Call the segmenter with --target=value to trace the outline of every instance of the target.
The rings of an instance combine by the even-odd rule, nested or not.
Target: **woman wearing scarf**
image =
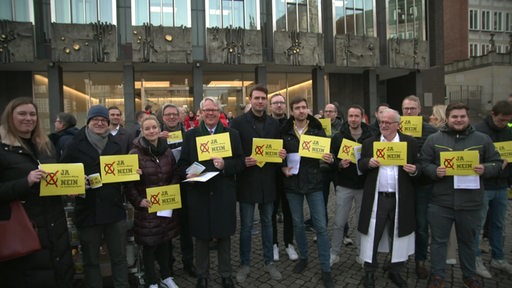
[[[160,283],[163,287],[174,288],[178,287],[171,276],[171,270],[169,266],[170,248],[169,243],[172,237],[179,235],[179,224],[177,212],[168,210],[167,213],[147,212],[152,203],[146,197],[146,188],[164,186],[178,183],[177,173],[175,173],[176,161],[164,138],[159,138],[160,126],[155,116],[150,115],[143,118],[141,125],[141,136],[133,141],[134,147],[129,154],[138,154],[139,168],[142,173],[140,181],[134,182],[128,182],[126,189],[126,194],[129,200],[135,208],[134,227],[135,240],[143,249],[144,272],[145,281],[149,288],[158,288]],[[159,263],[161,282],[157,279],[155,271],[155,260]]]

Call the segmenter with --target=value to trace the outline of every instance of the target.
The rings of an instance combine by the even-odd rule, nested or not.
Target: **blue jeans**
[[[469,278],[475,276],[475,265],[474,240],[477,233],[477,226],[473,223],[479,223],[481,216],[481,210],[456,210],[431,204],[429,204],[428,211],[428,220],[430,224],[431,234],[431,272],[433,276],[438,276],[445,279],[445,270],[447,250],[447,245],[450,235],[452,224],[455,223],[459,257],[461,264],[463,279]]]
[[[481,221],[477,231],[478,231],[475,238],[475,254],[477,257],[481,256],[480,245],[480,233],[487,217],[489,217],[489,232],[488,236],[492,252],[492,259],[502,260],[504,259],[503,244],[503,236],[506,212],[508,207],[508,191],[504,187],[503,189],[493,190],[485,190],[484,195],[484,204],[481,213]],[[489,215],[487,215],[488,209],[489,211]]]
[[[416,186],[416,196],[415,200],[416,208],[416,218],[415,251],[415,261],[424,261],[427,259],[427,255],[429,236],[429,230],[427,218],[428,202],[429,204],[432,189],[434,185],[431,184],[427,185]]]
[[[318,255],[321,266],[322,272],[330,272],[330,247],[327,230],[326,221],[326,212],[324,203],[324,199],[322,191],[305,194],[291,193],[286,193],[289,202],[297,245],[301,259],[308,259],[308,246],[305,229],[303,208],[304,202],[304,198],[306,198],[310,211],[313,227],[316,233],[317,239],[317,245]]]
[[[252,232],[254,217],[255,203],[247,203],[239,202],[240,222],[241,222],[240,235],[240,251],[241,265],[250,265],[251,251]],[[260,203],[258,204],[262,229],[261,237],[262,237],[264,263],[267,264],[273,261],[273,243],[272,224],[273,202],[268,203]]]

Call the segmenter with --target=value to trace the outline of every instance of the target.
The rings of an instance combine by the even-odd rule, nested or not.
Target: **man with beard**
[[[434,181],[434,185],[428,210],[428,222],[436,224],[430,226],[431,232],[431,272],[429,288],[444,287],[447,245],[452,225],[455,224],[458,246],[458,250],[464,284],[468,287],[481,287],[480,281],[475,275],[475,235],[479,234],[477,230],[480,225],[474,225],[481,222],[481,213],[483,205],[483,178],[497,177],[502,165],[502,161],[489,136],[474,130],[469,121],[468,113],[469,109],[465,103],[451,103],[446,107],[447,124],[437,133],[430,136],[424,144],[421,153],[421,162],[424,174]],[[472,168],[476,175],[467,177],[478,177],[480,182],[471,189],[459,187],[455,185],[456,180],[467,182],[460,176],[447,176],[447,169],[444,163],[440,163],[440,152],[449,151],[478,151],[480,163]]]

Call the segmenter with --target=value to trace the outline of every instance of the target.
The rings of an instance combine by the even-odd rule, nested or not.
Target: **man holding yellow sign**
[[[467,104],[461,103],[451,103],[446,107],[447,124],[437,133],[430,136],[426,141],[421,150],[423,173],[434,182],[428,213],[428,222],[436,225],[431,225],[431,282],[440,287],[444,286],[446,253],[448,240],[453,223],[457,232],[458,251],[463,277],[464,284],[469,287],[479,287],[479,280],[476,275],[475,264],[475,235],[479,235],[478,226],[474,223],[480,223],[483,203],[483,185],[481,185],[482,177],[488,178],[497,176],[502,166],[502,162],[489,136],[474,130],[470,123]],[[477,165],[473,165],[474,176],[449,176],[447,171],[457,156],[442,159],[441,152],[456,152],[458,151],[476,151],[479,155]]]
[[[329,252],[330,247],[327,229],[326,211],[322,189],[322,182],[320,170],[320,164],[334,163],[334,157],[329,150],[322,154],[321,159],[299,156],[301,150],[311,148],[312,141],[306,146],[302,138],[304,136],[326,137],[325,133],[320,122],[308,113],[309,111],[306,98],[297,97],[290,100],[290,105],[292,116],[285,123],[281,130],[284,147],[287,152],[287,160],[285,165],[282,169],[285,175],[284,182],[284,189],[290,205],[296,238],[300,256],[299,261],[293,269],[294,273],[301,273],[305,270],[308,263],[308,246],[304,227],[303,202],[306,197],[312,218],[312,224],[317,237],[317,245],[322,274],[322,280],[325,287],[334,287],[331,275]]]
[[[240,221],[240,268],[236,276],[238,282],[244,282],[250,272],[252,232],[254,220],[254,212],[257,204],[260,215],[264,264],[264,268],[274,280],[280,280],[282,276],[273,262],[272,214],[273,210],[273,204],[276,198],[276,181],[277,171],[281,166],[282,159],[286,157],[286,152],[283,148],[280,136],[280,126],[277,120],[266,114],[267,100],[267,89],[262,86],[257,86],[252,89],[249,97],[251,109],[230,122],[230,127],[238,131],[245,157],[245,169],[237,175],[237,198],[239,203]],[[265,163],[261,168],[258,164],[258,159],[266,159],[277,163]]]
[[[407,287],[406,283],[400,274],[403,264],[414,251],[414,230],[415,226],[414,213],[414,192],[413,177],[418,176],[417,155],[417,149],[416,140],[410,136],[398,132],[400,117],[397,111],[388,108],[382,112],[379,121],[381,135],[377,135],[364,141],[362,147],[361,158],[358,162],[359,168],[366,177],[363,193],[358,229],[361,234],[361,241],[360,256],[364,262],[365,275],[363,280],[365,287],[375,287],[374,276],[378,268],[377,255],[379,244],[391,253],[391,262],[388,273],[388,278],[399,287]],[[406,142],[406,158],[406,163],[400,166],[396,164],[387,166],[381,164],[382,158],[378,151],[374,153],[376,144],[385,144]]]
[[[236,200],[235,175],[244,169],[244,156],[238,132],[233,129],[224,127],[220,120],[221,106],[217,99],[210,97],[205,97],[200,104],[200,108],[202,115],[202,120],[198,127],[187,131],[184,138],[181,155],[178,165],[182,178],[193,178],[198,174],[187,174],[186,170],[194,163],[197,162],[206,168],[202,172],[220,172],[206,182],[187,182],[182,186],[188,195],[188,212],[191,235],[195,238],[195,255],[197,275],[197,287],[207,287],[210,255],[209,246],[211,238],[216,238],[218,245],[217,253],[219,261],[218,266],[222,279],[222,286],[227,287],[234,287],[231,272],[231,237],[236,231]],[[231,156],[223,158],[219,157],[212,157],[206,160],[201,160],[197,148],[199,144],[199,137],[222,133],[228,134],[232,152]]]

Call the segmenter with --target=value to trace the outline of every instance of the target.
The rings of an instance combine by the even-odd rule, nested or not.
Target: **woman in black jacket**
[[[145,282],[152,288],[158,288],[158,282],[155,271],[155,257],[158,262],[160,269],[161,281],[164,287],[173,288],[177,287],[170,274],[169,260],[170,256],[169,241],[179,234],[179,222],[177,218],[177,211],[173,211],[171,217],[160,216],[155,212],[149,214],[148,209],[151,205],[146,195],[146,188],[164,186],[178,183],[178,178],[175,172],[176,162],[172,152],[168,147],[166,139],[159,138],[160,126],[155,116],[150,115],[143,118],[141,125],[141,136],[134,140],[134,147],[129,154],[138,154],[139,167],[142,171],[141,180],[128,183],[126,191],[127,197],[135,208],[135,218],[134,225],[135,241],[143,246],[143,258],[145,270]]]
[[[39,163],[50,163],[55,162],[54,151],[52,144],[43,132],[39,123],[37,107],[30,98],[15,98],[6,106],[1,118],[0,135],[1,140],[0,159],[0,210],[0,221],[9,219],[10,213],[9,202],[20,200],[30,219],[36,226],[42,249],[30,255],[0,263],[0,279],[2,287],[72,287],[73,275],[73,267],[66,220],[61,197],[57,196],[39,197],[39,183],[46,173],[38,168]]]

